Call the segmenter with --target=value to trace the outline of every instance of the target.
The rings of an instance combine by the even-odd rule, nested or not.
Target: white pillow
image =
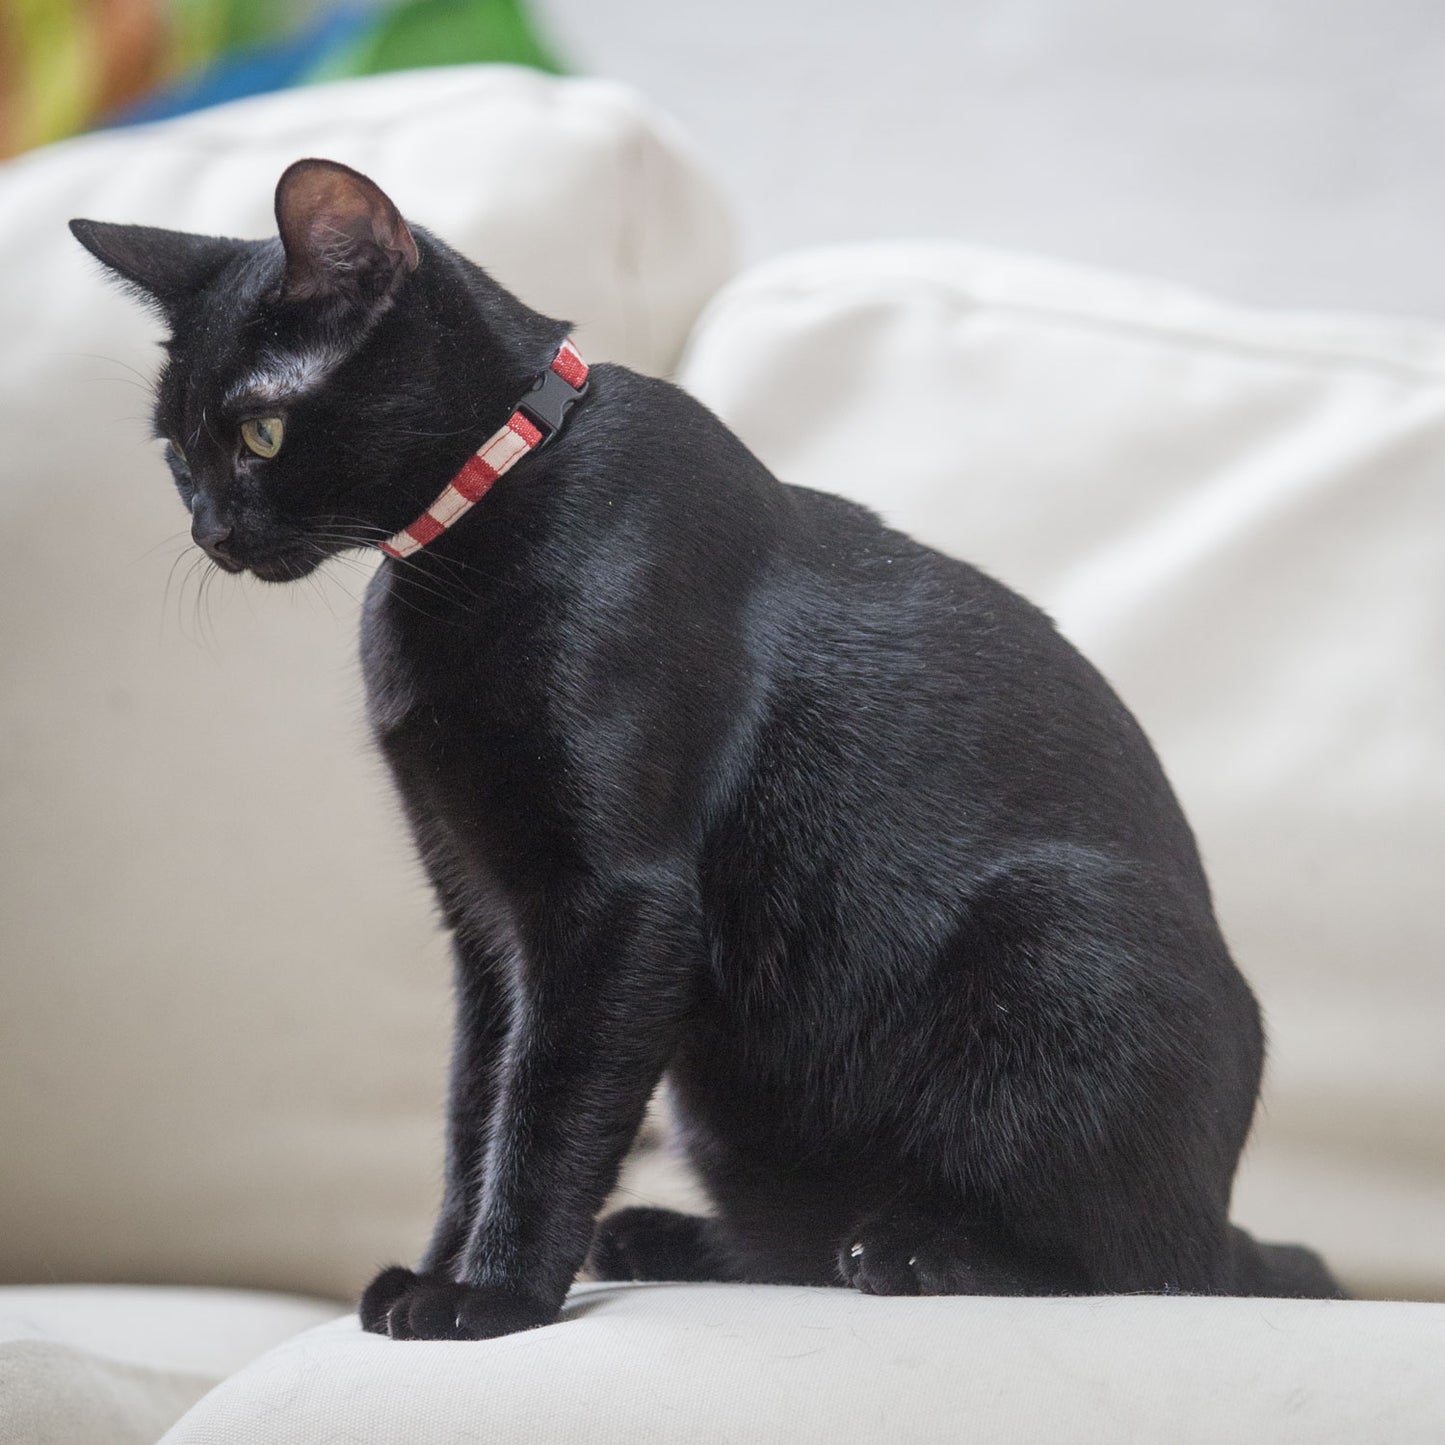
[[[150,1445],[206,1392],[270,1348],[339,1313],[336,1305],[290,1296],[249,1292],[151,1287],[42,1285],[0,1289],[0,1438],[15,1445]]]
[[[791,256],[744,274],[713,301],[696,330],[681,375],[784,479],[858,498],[904,530],[994,573],[1043,605],[1113,681],[1153,737],[1199,835],[1226,935],[1265,1006],[1273,1042],[1264,1107],[1237,1196],[1237,1216],[1266,1236],[1313,1243],[1361,1290],[1445,1297],[1445,981],[1440,903],[1445,841],[1445,333],[1424,327],[1241,311],[1171,287],[959,247],[887,245]]]
[[[355,663],[355,572],[289,590],[218,586],[198,608],[183,515],[147,428],[156,325],[114,287],[64,229],[73,215],[251,236],[274,232],[270,196],[283,165],[307,153],[339,158],[374,176],[409,215],[481,261],[532,304],[575,320],[583,354],[665,371],[695,313],[729,266],[728,230],[715,195],[662,121],[620,87],[507,69],[453,69],[391,76],[253,100],[156,127],[79,139],[0,168],[0,498],[8,554],[0,575],[0,810],[7,840],[0,884],[0,1133],[7,1157],[0,1199],[0,1280],[190,1280],[349,1295],[383,1262],[415,1256],[437,1206],[450,1005],[447,951],[363,726]]]
[[[594,79],[561,79],[514,67],[463,66],[400,73],[266,95],[149,126],[105,132],[42,149],[0,167],[0,242],[8,267],[1,284],[7,320],[28,322],[27,340],[54,358],[68,346],[103,341],[126,358],[156,330],[118,290],[99,296],[94,262],[66,236],[62,222],[74,215],[228,235],[274,235],[272,199],[278,175],[293,159],[312,154],[345,162],[374,177],[409,219],[432,230],[537,309],[576,322],[579,347],[589,360],[615,360],[657,375],[670,372],[702,303],[733,270],[733,231],[721,200],[671,123],[625,87]],[[14,348],[5,359],[28,375],[37,361],[34,352]],[[79,370],[62,379],[74,386],[88,373]]]

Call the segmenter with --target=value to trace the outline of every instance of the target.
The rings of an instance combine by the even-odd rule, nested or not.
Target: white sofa
[[[0,168],[0,501],[11,546],[0,576],[0,782],[8,846],[0,889],[0,1138],[0,1441],[31,1442],[591,1441],[1440,1440],[1445,1424],[1445,1298],[1445,980],[1435,895],[1445,853],[1445,332],[1390,323],[1244,312],[1165,286],[952,245],[884,246],[790,256],[735,276],[726,211],[669,125],[621,88],[502,69],[396,76],[243,103],[157,128],[77,140]],[[574,318],[584,354],[679,376],[787,479],[856,495],[922,538],[985,566],[1042,602],[1115,681],[1154,737],[1200,834],[1227,935],[1266,1005],[1274,1048],[1264,1107],[1237,1191],[1237,1217],[1266,1236],[1314,1243],[1366,1300],[1344,1303],[1159,1299],[875,1300],[840,1291],[579,1284],[559,1326],[486,1344],[396,1344],[360,1334],[347,1304],[378,1265],[415,1256],[436,1203],[448,1007],[445,949],[361,723],[352,636],[359,579],[343,569],[313,588],[195,587],[180,514],[145,428],[155,328],[101,278],[63,229],[74,214],[264,235],[275,175],[305,153],[333,155],[377,176],[410,215],[455,242],[540,308]],[[687,1199],[691,1184],[656,1146],[629,1166],[626,1198]]]

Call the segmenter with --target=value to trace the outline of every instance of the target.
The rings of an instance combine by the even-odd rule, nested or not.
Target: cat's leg
[[[592,1238],[596,1214],[611,1186],[677,1039],[704,953],[695,893],[679,876],[669,873],[552,893],[519,932],[522,961],[515,974],[516,1004],[502,1054],[476,1216],[448,1280],[388,1278],[378,1282],[377,1306],[386,1295],[385,1328],[395,1338],[486,1338],[554,1321]]]
[[[831,1237],[829,1251],[841,1280],[875,1293],[1233,1293],[1241,1288],[1227,1212],[1231,1180],[1252,1113],[1262,1055],[1257,1011],[1201,904],[1150,871],[1070,849],[1040,849],[989,877],[914,996],[878,1026],[888,1030],[877,1081],[854,1098],[908,1100],[905,1129],[894,1157],[857,1164],[858,1217]],[[839,1153],[845,1136],[886,1137],[889,1119],[854,1113],[829,1147]],[[869,1186],[890,1185],[883,1207],[868,1202]]]
[[[415,1271],[395,1265],[381,1272],[363,1294],[358,1309],[363,1328],[376,1333],[388,1333],[387,1315],[399,1296],[428,1278],[447,1283],[474,1224],[480,1191],[487,1131],[493,1104],[497,1061],[506,1040],[511,1014],[505,983],[504,962],[492,948],[463,930],[453,938],[456,1010],[448,1096],[443,1200],[432,1237]]]
[[[417,849],[433,884],[442,916],[452,935],[455,1015],[448,1095],[443,1199],[433,1234],[415,1272],[397,1265],[383,1271],[364,1292],[358,1308],[364,1329],[387,1334],[387,1314],[401,1293],[428,1275],[446,1281],[473,1227],[480,1188],[484,1152],[495,1092],[496,1065],[511,1024],[506,955],[487,930],[487,921],[469,892],[460,855],[444,825],[407,807]]]
[[[1070,1122],[1062,1110],[1056,1122],[1061,1139],[1040,1142],[1026,1167],[997,1170],[991,1197],[980,1204],[962,1190],[948,1203],[922,1185],[887,1208],[864,1214],[835,1244],[837,1280],[869,1294],[1041,1295],[1135,1293],[1210,1294],[1274,1293],[1275,1272],[1238,1247],[1227,1222],[1227,1173],[1222,1188],[1211,1169],[1200,1167],[1199,1155],[1177,1139],[1139,1150],[1133,1142],[1104,1146],[1080,1132],[1067,1139]],[[991,1164],[1006,1156],[985,1115],[976,1117],[981,1151],[989,1151]],[[1017,1100],[999,1106],[1025,1110],[1028,1101]]]
[[[597,1279],[607,1281],[736,1281],[740,1277],[714,1219],[656,1207],[630,1207],[610,1214],[600,1221],[589,1258],[589,1269]]]
[[[455,947],[456,1016],[448,1095],[444,1194],[438,1221],[418,1269],[425,1273],[451,1271],[474,1224],[487,1133],[495,1092],[496,1067],[509,1030],[511,1011],[505,992],[504,962],[482,944],[457,940]]]
[[[447,1281],[474,1225],[496,1080],[497,1059],[506,1041],[512,1010],[506,996],[502,958],[481,942],[458,934],[452,942],[457,1002],[447,1103],[447,1155],[441,1206],[432,1237],[415,1271],[395,1265],[379,1273],[360,1298],[361,1325],[375,1334],[387,1334],[387,1316],[401,1294],[426,1278]]]
[[[1235,1249],[1227,1217],[1233,1175],[1254,1112],[1264,1047],[1257,1006],[1229,957],[1198,882],[1187,874],[1070,847],[1039,847],[993,875],[962,920],[942,974],[964,985],[950,997],[955,1036],[970,1039],[970,1068],[951,1080],[968,1130],[937,1141],[952,1154],[958,1197],[977,1200],[1016,1258],[1045,1264],[1059,1291],[1229,1294],[1237,1291]],[[924,1102],[934,1116],[949,1116],[940,1102]]]
[[[1240,1278],[1239,1255],[1222,1200],[1183,1163],[1162,1153],[1155,1160],[1116,1160],[1099,1168],[1083,1154],[1082,1146],[1052,1160],[1040,1155],[1038,1172],[1005,1182],[1004,1193],[981,1208],[961,1195],[951,1205],[920,1189],[887,1208],[864,1215],[838,1242],[835,1256],[838,1281],[867,1293],[890,1295],[964,1294],[1025,1295],[1138,1293],[1203,1294],[1276,1293],[1272,1287],[1252,1288]],[[1260,1268],[1255,1274],[1262,1281],[1274,1275]]]

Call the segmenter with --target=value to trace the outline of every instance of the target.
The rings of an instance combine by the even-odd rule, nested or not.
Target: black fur
[[[1338,1295],[1322,1263],[1307,1251],[1258,1245],[1227,1223],[1231,1181],[1256,1101],[1263,1052],[1257,1007],[1221,940],[1193,839],[1145,737],[1109,688],[1039,611],[994,581],[887,528],[851,502],[780,484],[711,414],[673,386],[604,364],[559,439],[516,467],[473,513],[409,562],[384,562],[367,594],[362,643],[372,722],[455,943],[458,1011],[445,1202],[420,1269],[384,1272],[361,1302],[366,1328],[408,1338],[485,1337],[550,1321],[588,1252],[604,1277],[845,1283],[879,1293],[1179,1292]],[[281,581],[409,523],[507,414],[566,334],[423,231],[410,232],[365,178],[307,161],[311,190],[282,178],[279,241],[222,243],[76,222],[79,239],[160,302],[174,329],[156,420],[209,551],[226,567]],[[715,1218],[630,1209],[593,1225],[656,1084],[664,1075]],[[259,358],[328,346],[346,358],[283,406],[286,444],[271,462],[247,456],[227,393]]]

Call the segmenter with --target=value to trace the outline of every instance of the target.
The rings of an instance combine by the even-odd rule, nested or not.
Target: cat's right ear
[[[287,259],[282,296],[289,301],[330,301],[367,310],[390,299],[419,262],[416,242],[393,202],[369,178],[339,162],[310,158],[295,162],[280,176],[275,197],[276,220]]]
[[[68,224],[76,239],[142,299],[169,315],[178,304],[202,288],[234,254],[237,243],[220,238],[143,226],[108,223],[76,218]]]

